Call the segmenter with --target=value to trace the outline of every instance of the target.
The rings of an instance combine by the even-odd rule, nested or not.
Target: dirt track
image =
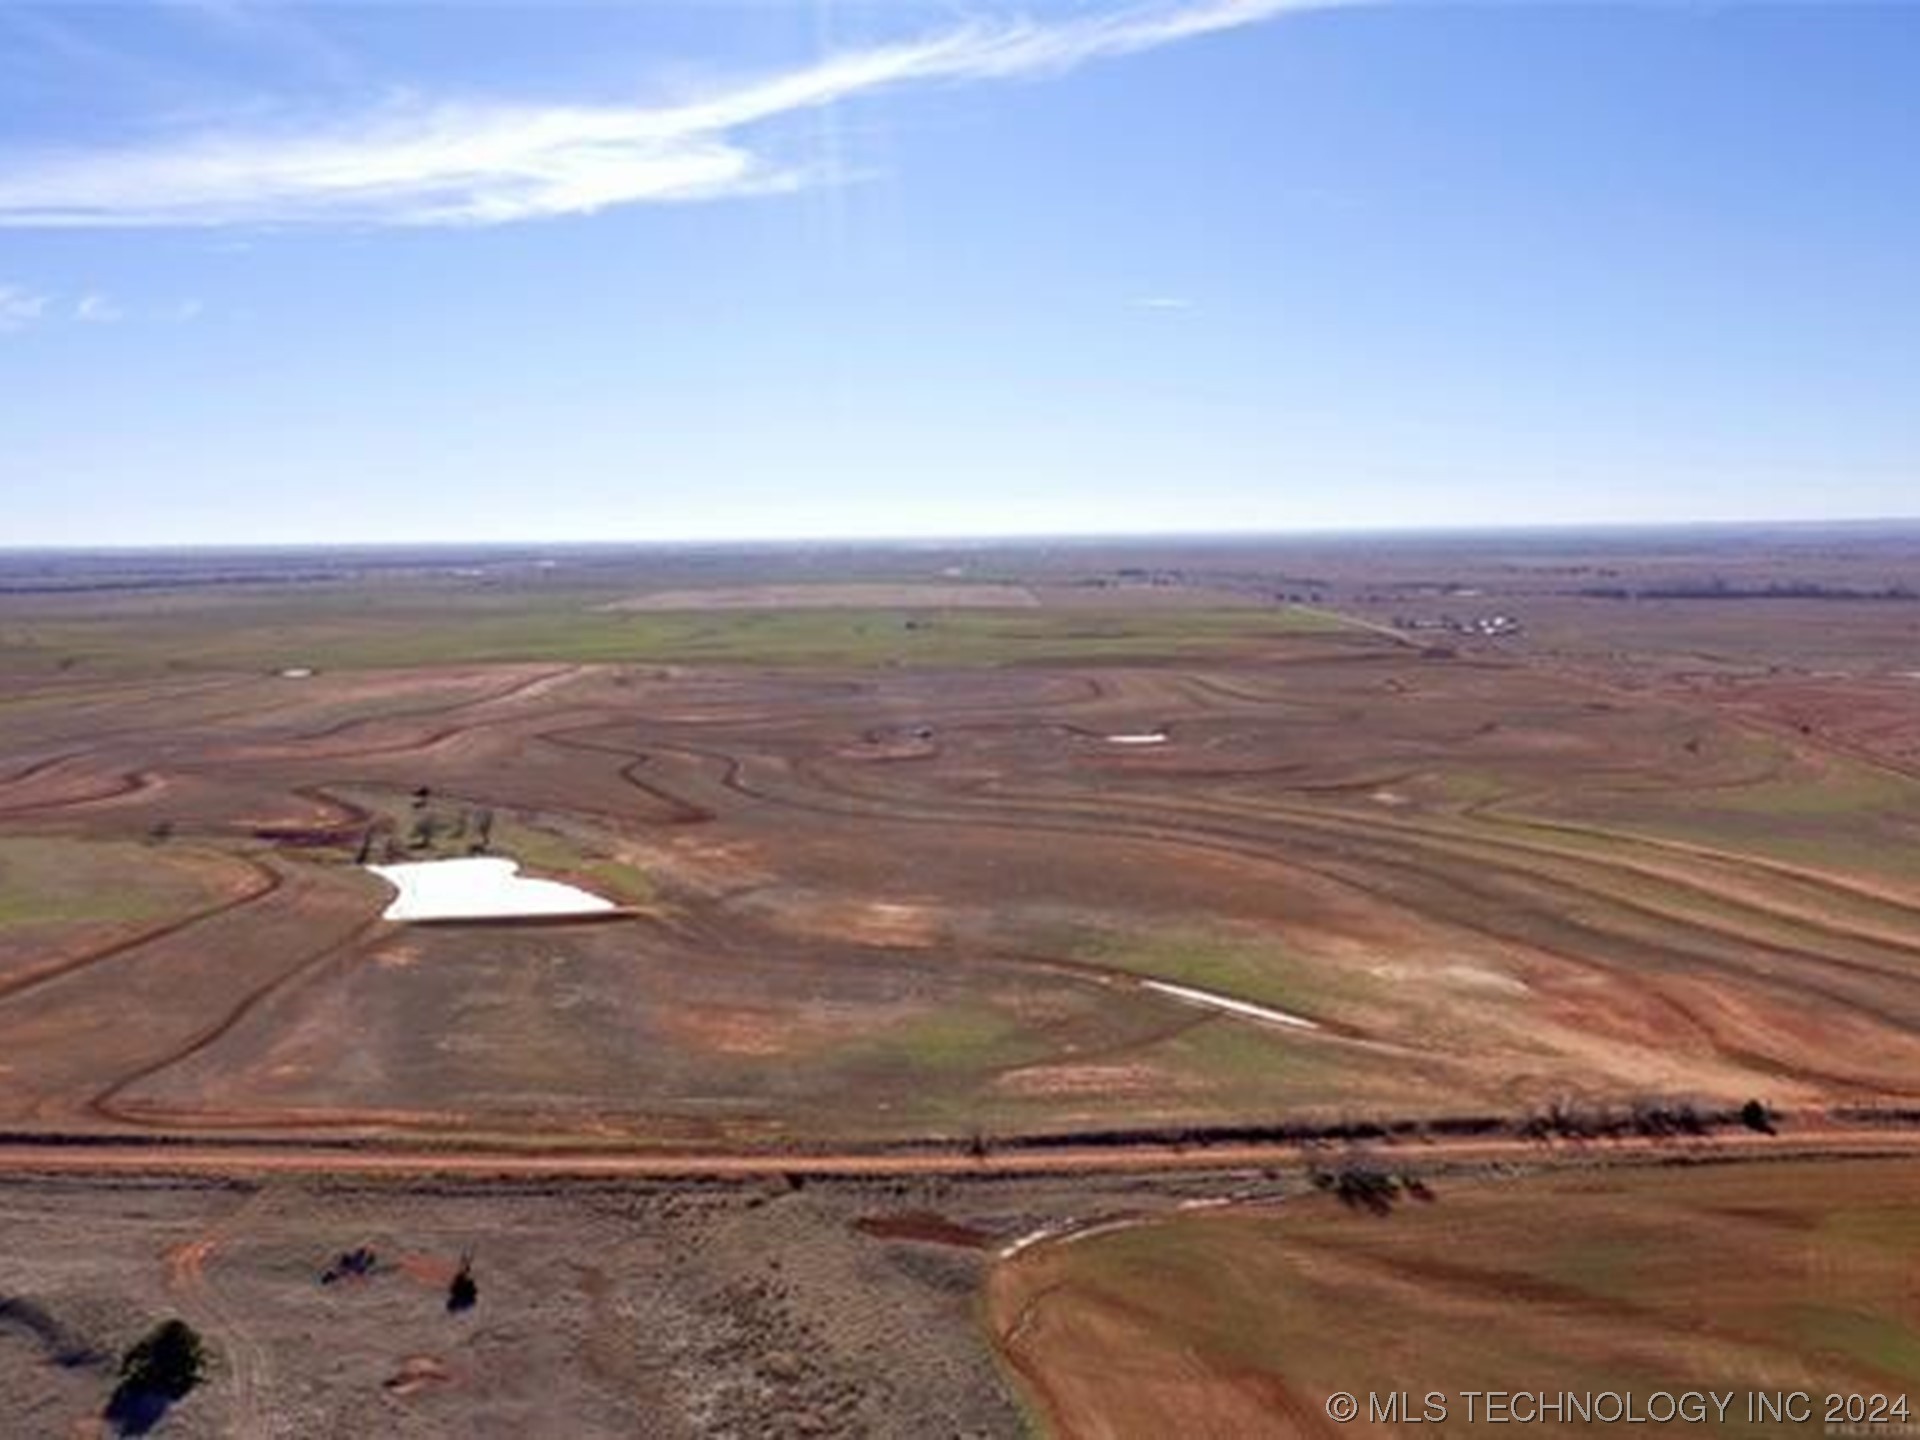
[[[80,1136],[0,1141],[0,1172],[109,1175],[131,1173],[240,1177],[278,1174],[439,1178],[588,1180],[624,1177],[667,1179],[784,1177],[997,1176],[1252,1170],[1318,1163],[1350,1153],[1415,1167],[1510,1162],[1532,1165],[1666,1162],[1674,1159],[1732,1161],[1816,1155],[1855,1156],[1920,1152],[1920,1121],[1860,1123],[1813,1115],[1780,1135],[1726,1130],[1706,1135],[1545,1141],[1522,1137],[1186,1144],[1112,1143],[991,1151],[984,1155],[902,1152],[653,1154],[546,1151],[412,1150],[401,1148],[175,1140],[149,1144]]]

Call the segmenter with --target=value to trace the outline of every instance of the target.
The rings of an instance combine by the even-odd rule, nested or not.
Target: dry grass
[[[990,1285],[989,1323],[1035,1404],[1058,1434],[1265,1433],[1292,1417],[1291,1434],[1328,1432],[1322,1406],[1333,1391],[1448,1395],[1449,1420],[1421,1433],[1473,1435],[1460,1394],[1466,1390],[1637,1391],[1700,1389],[1910,1395],[1920,1380],[1920,1306],[1909,1273],[1912,1242],[1920,1232],[1920,1167],[1911,1161],[1799,1162],[1746,1166],[1575,1171],[1500,1183],[1439,1183],[1432,1202],[1404,1201],[1383,1218],[1323,1194],[1264,1213],[1207,1211],[1027,1251],[998,1269]],[[1768,1427],[1734,1424],[1724,1433],[1765,1434]]]

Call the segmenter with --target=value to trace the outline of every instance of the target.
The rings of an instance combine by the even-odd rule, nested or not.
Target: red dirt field
[[[1034,604],[936,606],[944,554],[820,569],[624,561],[550,583],[424,580],[332,599],[268,593],[0,598],[0,1206],[17,1238],[0,1252],[0,1377],[40,1435],[98,1413],[99,1366],[48,1357],[115,1353],[136,1321],[180,1312],[212,1339],[220,1380],[178,1415],[182,1434],[467,1434],[899,1433],[924,1398],[950,1434],[1322,1434],[1326,1391],[1388,1387],[1397,1359],[1456,1388],[1523,1362],[1550,1379],[1878,1382],[1904,1374],[1915,1319],[1861,1258],[1901,1235],[1920,1106],[1920,704],[1902,605],[1863,601],[1828,674],[1806,658],[1841,601],[1622,600],[1574,593],[1599,563],[1609,585],[1669,585],[1682,562],[1439,552],[1044,554],[993,571]],[[390,924],[373,863],[484,851],[614,900],[618,917],[585,922]],[[1694,1288],[1759,1304],[1752,1276],[1784,1252],[1847,1276],[1836,1298],[1792,1291],[1755,1331],[1723,1325],[1674,1372],[1646,1351],[1710,1320],[1621,1257],[1654,1217],[1725,1269]],[[754,597],[817,584],[883,587],[900,608],[614,608],[627,597],[713,588]],[[1372,1214],[1305,1183],[1360,1163],[1426,1176],[1439,1199]],[[479,1247],[485,1320],[463,1329],[438,1303],[459,1256]],[[1426,629],[1426,610],[1520,611],[1513,635]],[[391,1267],[320,1295],[314,1274],[356,1245]],[[1745,560],[1729,586],[1768,585],[1777,571]],[[1000,1378],[975,1327],[983,1283]],[[98,1245],[53,1241],[81,1216]]]
[[[1159,665],[894,672],[660,672],[605,665],[321,676],[123,695],[120,707],[4,710],[6,837],[145,869],[116,889],[136,897],[178,872],[225,885],[197,909],[163,898],[150,931],[102,931],[80,912],[38,923],[35,972],[0,996],[0,1111],[9,1125],[752,1145],[1155,1124],[1523,1108],[1563,1096],[1675,1095],[1799,1106],[1920,1094],[1920,989],[1911,978],[1920,888],[1900,847],[1913,781],[1731,712],[1487,660],[1437,662],[1379,635],[1356,632],[1274,639],[1243,658]],[[349,840],[370,829],[391,848],[423,812],[448,836],[481,809],[498,816],[498,847],[537,872],[622,892],[642,913],[621,925],[397,927],[378,921],[385,887],[352,867]],[[1283,1032],[1142,989],[1151,977],[1302,1015],[1319,1028]],[[1118,748],[1103,737],[1157,728],[1166,745]],[[101,1001],[138,997],[136,1026]],[[115,725],[139,701],[146,724]]]

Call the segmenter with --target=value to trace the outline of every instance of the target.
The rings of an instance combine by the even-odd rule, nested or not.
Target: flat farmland
[[[1561,1099],[1663,1096],[1794,1106],[1906,1100],[1920,1090],[1913,781],[1669,692],[1634,694],[1498,659],[1441,655],[1305,611],[1138,611],[829,611],[837,635],[885,633],[929,652],[914,664],[818,662],[758,612],[713,616],[759,663],[688,665],[641,632],[626,660],[534,655],[507,663],[331,667],[304,630],[248,671],[223,658],[276,632],[222,627],[217,609],[128,624],[118,659],[30,680],[0,710],[5,942],[22,955],[0,1006],[0,1103],[11,1126],[733,1146],[974,1140],[1027,1133],[1520,1111]],[[483,812],[494,851],[632,906],[618,921],[405,926],[379,920],[389,889],[354,861],[466,853]],[[968,649],[1038,616],[1057,656],[1037,659],[1015,639],[957,669],[940,634],[957,625]],[[1274,1010],[1303,1024],[1273,1024],[1160,986]],[[182,626],[157,650],[131,644],[145,623]],[[144,1020],[128,1026],[112,1002],[132,996]]]
[[[1123,1222],[1001,1261],[988,1282],[988,1325],[1025,1395],[1055,1434],[1092,1437],[1159,1433],[1336,1435],[1405,1433],[1400,1423],[1370,1420],[1370,1397],[1411,1396],[1421,1435],[1476,1435],[1513,1420],[1469,1415],[1466,1391],[1527,1392],[1514,1416],[1553,1434],[1605,1434],[1623,1422],[1534,1417],[1532,1396],[1635,1395],[1644,1418],[1653,1395],[1715,1392],[1731,1398],[1724,1418],[1636,1421],[1635,1433],[1766,1436],[1818,1428],[1829,1396],[1885,1397],[1883,1420],[1920,1382],[1913,1244],[1920,1221],[1920,1173],[1910,1159],[1578,1169],[1502,1181],[1439,1182],[1381,1215],[1318,1193],[1263,1207],[1229,1207]],[[1811,1426],[1750,1409],[1750,1396],[1801,1393],[1814,1397]],[[1358,1396],[1360,1419],[1338,1426],[1326,1417],[1330,1396]]]

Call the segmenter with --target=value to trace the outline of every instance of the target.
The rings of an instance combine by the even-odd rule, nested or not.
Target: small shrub
[[[1315,1169],[1310,1176],[1310,1183],[1319,1191],[1332,1193],[1349,1209],[1361,1209],[1379,1217],[1389,1214],[1402,1191],[1402,1180],[1365,1162],[1347,1162],[1332,1170]],[[1429,1191],[1422,1198],[1432,1198]]]
[[[204,1376],[205,1354],[203,1342],[191,1326],[178,1319],[170,1319],[157,1326],[126,1352],[120,1367],[121,1385],[153,1392],[175,1401],[183,1398],[197,1386]]]
[[[105,1417],[122,1434],[146,1434],[159,1424],[172,1404],[186,1397],[204,1378],[206,1358],[203,1342],[193,1328],[177,1318],[163,1322],[134,1344],[121,1359],[119,1382],[105,1408]]]
[[[458,1313],[472,1308],[477,1301],[477,1284],[472,1275],[472,1258],[470,1254],[463,1256],[460,1266],[450,1282],[446,1305],[448,1313]]]

